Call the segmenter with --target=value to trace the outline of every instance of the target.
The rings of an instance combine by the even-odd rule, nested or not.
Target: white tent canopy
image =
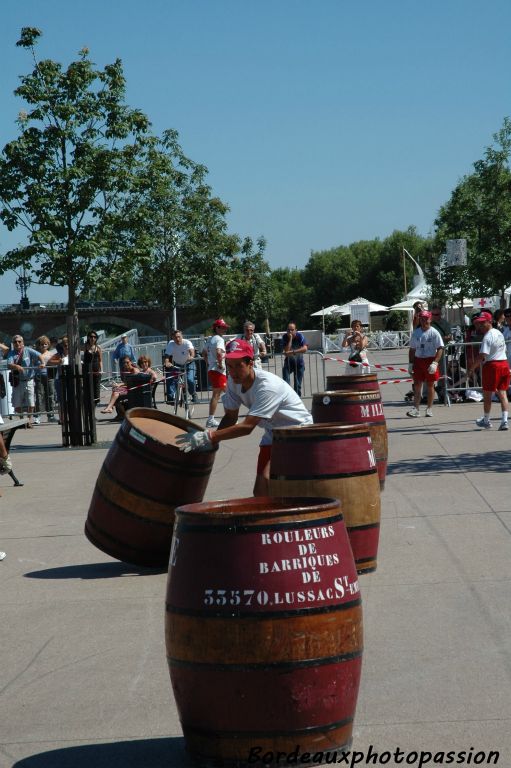
[[[322,309],[311,314],[311,318],[316,316],[323,317],[329,315],[334,315],[339,314],[340,305],[335,304]]]
[[[343,305],[332,305],[314,313],[310,316],[342,315],[351,315],[350,305],[355,304],[365,304],[369,305],[369,313],[386,312],[390,309],[386,306],[373,302],[361,297],[357,297],[357,298]]]
[[[357,297],[357,298],[339,307],[338,313],[342,315],[350,315],[350,305],[357,304],[365,304],[369,305],[369,314],[380,312],[387,312],[389,308],[386,306],[373,302],[361,297]]]

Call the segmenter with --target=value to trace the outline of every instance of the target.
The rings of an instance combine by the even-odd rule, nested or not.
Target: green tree
[[[68,331],[75,356],[77,351],[78,327],[76,299],[80,292],[87,289],[98,274],[111,274],[111,254],[119,250],[118,244],[129,241],[122,212],[149,125],[147,117],[139,111],[128,108],[124,103],[125,87],[122,65],[119,59],[102,70],[96,70],[85,48],[65,70],[57,61],[36,59],[35,48],[41,31],[33,28],[23,28],[17,45],[31,51],[34,62],[33,72],[21,77],[21,84],[14,92],[27,104],[27,110],[20,113],[18,121],[20,135],[4,147],[0,159],[0,218],[10,231],[25,229],[27,242],[7,252],[0,259],[0,273],[23,266],[34,282],[68,287],[69,305]],[[132,265],[128,253],[124,251],[115,268],[129,273]]]
[[[310,286],[315,311],[333,304],[340,304],[347,300],[354,298],[351,294],[355,291],[359,281],[359,268],[355,255],[350,247],[344,246],[339,246],[329,250],[312,253],[303,271],[303,279],[306,285]]]
[[[227,233],[226,215],[229,209],[212,191],[206,181],[207,169],[186,157],[179,144],[177,131],[166,130],[161,138],[149,138],[145,140],[144,153],[131,194],[125,203],[126,219],[133,222],[132,230],[136,235],[137,264],[134,281],[140,287],[139,294],[157,301],[171,313],[178,304],[198,302],[206,310],[218,311],[222,305],[226,270],[234,263],[234,255],[244,249],[238,236]],[[137,225],[138,220],[144,222],[143,228]]]
[[[310,315],[313,310],[312,288],[304,282],[304,270],[293,268],[279,268],[272,271],[271,276],[272,295],[273,299],[270,314],[270,321],[272,330],[279,330],[284,329],[289,321],[295,321],[300,329],[310,326]]]
[[[493,145],[486,148],[483,159],[474,162],[474,172],[464,177],[453,191],[449,200],[440,210],[435,222],[437,239],[437,253],[443,253],[448,239],[466,238],[468,253],[467,268],[441,268],[441,257],[437,258],[437,281],[439,290],[449,289],[450,285],[459,284],[464,294],[487,295],[499,294],[504,301],[504,290],[511,281],[511,266],[509,257],[511,250],[511,171],[509,166],[511,151],[511,119],[505,118],[501,130],[493,136]]]

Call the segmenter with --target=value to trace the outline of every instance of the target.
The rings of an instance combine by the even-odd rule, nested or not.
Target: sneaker
[[[0,551],[0,561],[2,560],[6,557],[6,553],[2,551]]]
[[[212,416],[211,416],[207,419],[206,426],[208,428],[218,427],[220,422],[217,420]]]
[[[53,414],[49,414],[47,418],[48,423],[56,423],[57,421],[57,419],[55,415]]]
[[[40,425],[41,421],[40,422],[40,417],[35,416],[33,419],[33,424],[36,425]]]
[[[195,392],[192,396],[192,402],[194,403],[198,403],[198,397],[196,393]]]
[[[433,416],[432,409],[430,408],[426,408],[425,413],[425,417],[431,417]]]
[[[413,408],[405,414],[409,417],[417,418],[420,417],[420,413],[418,409],[415,407],[413,407]]]
[[[491,422],[487,421],[486,421],[484,417],[477,419],[475,423],[478,427],[486,429],[491,429],[492,427]]]
[[[505,422],[501,422],[500,427],[499,425],[498,431],[507,431],[508,429],[508,423],[507,421]]]
[[[165,401],[167,405],[175,406],[175,398],[167,398]]]

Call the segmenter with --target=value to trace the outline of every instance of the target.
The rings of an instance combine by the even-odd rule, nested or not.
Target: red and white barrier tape
[[[395,366],[386,366],[379,364],[364,362],[350,361],[352,360],[333,357],[325,357],[322,359],[329,361],[348,364],[352,367],[362,366],[363,367],[372,367],[376,369],[383,370],[395,371],[404,372],[408,373],[408,368],[403,368]],[[387,382],[379,382],[382,383],[389,383]]]

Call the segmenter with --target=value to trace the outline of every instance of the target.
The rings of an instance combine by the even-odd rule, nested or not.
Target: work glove
[[[0,458],[0,474],[6,474],[12,470],[12,462],[8,454],[6,458]]]
[[[438,366],[438,363],[435,361],[433,361],[428,368],[428,373],[431,374],[435,374],[437,370]]]
[[[209,429],[204,431],[198,431],[179,435],[176,439],[176,445],[179,449],[181,451],[188,453],[192,451],[202,450],[203,451],[211,449],[213,445],[211,439],[210,433]]]
[[[413,373],[413,363],[409,363],[408,367],[408,371],[411,376]]]

